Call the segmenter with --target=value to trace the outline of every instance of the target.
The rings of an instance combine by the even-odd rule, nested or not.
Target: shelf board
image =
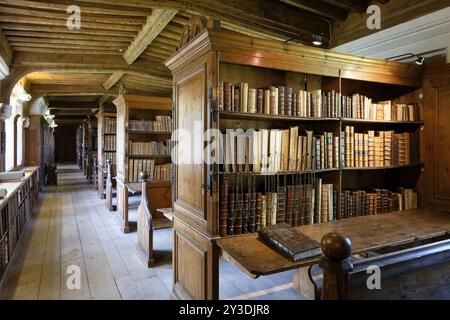
[[[114,135],[115,137],[116,133],[104,133],[104,135]]]
[[[125,130],[129,133],[144,134],[161,135],[170,135],[173,133],[171,132],[163,132],[149,131],[145,131],[130,129]]]
[[[104,148],[103,152],[108,153],[116,153],[116,150],[105,150]]]
[[[239,175],[246,176],[251,175],[260,176],[264,176],[285,175],[306,174],[314,173],[335,172],[337,172],[341,170],[338,168],[331,168],[329,169],[305,170],[306,171],[290,171],[268,172],[261,172],[257,173],[253,172],[217,172],[214,174],[223,175],[232,175],[241,176]]]
[[[266,120],[279,121],[306,121],[310,122],[321,121],[339,121],[339,118],[324,118],[306,117],[302,117],[283,115],[264,114],[254,113],[233,112],[229,111],[217,111],[220,118],[229,119],[255,120],[266,121]]]
[[[422,125],[425,123],[422,121],[394,121],[374,120],[356,119],[348,118],[341,118],[342,123],[354,123],[373,124],[388,124],[386,125],[393,124],[412,125]]]
[[[424,163],[419,163],[415,164],[403,165],[396,166],[392,166],[374,167],[346,167],[342,168],[342,171],[361,171],[380,170],[388,170],[405,168],[409,168],[420,167],[424,166]]]
[[[163,158],[171,158],[171,156],[169,155],[127,155],[125,156],[131,159],[140,159]]]
[[[325,121],[323,122],[334,121],[341,121],[344,123],[354,123],[377,124],[394,124],[417,125],[422,125],[425,123],[422,121],[391,121],[373,120],[357,119],[347,118],[333,117],[329,118],[319,117],[303,117],[283,115],[264,114],[254,113],[248,113],[228,111],[216,111],[219,115],[219,117],[224,119],[239,120],[258,120],[263,121],[267,120],[278,121],[295,121],[316,122]]]

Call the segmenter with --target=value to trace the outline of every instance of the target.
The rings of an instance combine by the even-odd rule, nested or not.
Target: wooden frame
[[[277,74],[291,75],[297,73],[308,78],[308,83],[314,86],[317,76],[331,78],[331,85],[336,91],[341,92],[344,79],[384,84],[414,88],[419,88],[421,84],[422,69],[415,65],[359,57],[277,41],[258,39],[221,29],[206,29],[185,45],[165,62],[172,72],[174,80],[173,92],[174,100],[174,130],[179,128],[192,129],[194,121],[200,121],[202,129],[220,128],[220,114],[216,117],[214,113],[218,105],[218,86],[220,81],[236,81],[236,77],[243,77],[240,82],[249,77],[246,73],[251,68],[265,69],[268,73],[264,84],[252,79],[260,87],[267,86],[267,82],[276,80]],[[175,165],[174,198],[174,290],[178,297],[200,299],[218,299],[218,264],[219,250],[215,242],[219,238],[218,197],[219,187],[212,166],[196,164],[194,165]],[[224,65],[237,66],[236,76],[225,80],[221,75],[225,69]],[[335,183],[340,185],[341,178],[339,174]],[[248,115],[255,121],[258,115]],[[201,150],[191,150],[194,154],[204,149],[200,146]],[[300,121],[303,119],[290,119],[290,121]],[[230,68],[228,74],[233,75]],[[175,160],[180,156],[176,153]],[[329,84],[326,89],[331,90]]]

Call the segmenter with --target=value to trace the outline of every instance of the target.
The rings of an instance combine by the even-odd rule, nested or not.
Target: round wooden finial
[[[324,235],[321,241],[321,249],[324,255],[329,258],[336,260],[342,260],[346,259],[351,256],[352,248],[352,244],[350,239],[346,236],[341,235],[337,233],[329,233]]]
[[[146,171],[141,171],[139,175],[139,180],[142,182],[146,181],[147,179],[148,181],[148,172]]]
[[[111,162],[110,159],[107,159],[106,161],[106,165],[110,165]]]

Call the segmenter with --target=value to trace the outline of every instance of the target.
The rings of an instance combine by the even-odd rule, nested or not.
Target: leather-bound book
[[[262,206],[262,194],[260,193],[256,193],[255,216],[255,232],[258,232],[261,226]]]
[[[260,221],[260,228],[262,228],[266,226],[267,224],[267,195],[261,195],[261,202]]]
[[[297,107],[298,105],[298,101],[299,97],[298,97],[297,93],[293,93],[292,96],[292,107],[291,114],[292,116],[296,116],[298,115],[298,111]]]
[[[257,93],[256,89],[250,88],[248,90],[248,97],[247,112],[250,113],[256,113],[256,105]]]
[[[278,88],[274,86],[270,86],[270,112],[268,113],[276,115],[278,114],[278,94],[279,96]]]
[[[300,224],[300,199],[301,185],[297,184],[293,186],[294,190],[292,191],[294,192],[293,197],[293,202],[292,211],[293,221],[292,225],[295,226],[299,226]]]
[[[220,195],[219,216],[219,233],[222,237],[227,235],[227,231],[228,209],[228,177],[224,176],[221,180],[220,185],[220,191],[219,189]]]
[[[285,96],[286,88],[283,86],[278,86],[278,114],[281,115],[285,115]]]
[[[244,198],[243,194],[237,194],[236,196],[235,205],[236,209],[235,211],[236,213],[234,223],[234,234],[238,235],[242,233],[243,218],[244,204]]]
[[[272,224],[272,220],[273,204],[274,203],[273,199],[274,193],[271,192],[267,194],[266,209],[266,221],[265,226],[268,226]]]
[[[293,214],[294,208],[294,186],[287,186],[287,193],[286,198],[287,196],[286,205],[286,217],[285,222],[290,225],[295,227]]]
[[[249,220],[249,232],[252,233],[256,232],[256,193],[250,193],[250,202],[249,207],[250,205]]]
[[[286,218],[286,187],[280,187],[282,186],[278,187],[277,196],[277,204],[276,219],[276,223],[285,222]]]
[[[234,233],[234,223],[236,214],[235,209],[235,194],[231,193],[229,193],[228,196],[228,213],[227,220],[228,218],[227,225],[227,235],[233,235]]]
[[[223,85],[223,99],[224,111],[232,111],[231,106],[231,84],[228,82],[224,82]]]
[[[292,114],[292,105],[293,99],[292,97],[293,91],[292,87],[287,87],[285,90],[285,99],[284,110],[284,114],[287,115],[291,116]]]
[[[271,90],[267,89],[265,91],[264,89],[264,94],[263,109],[263,113],[266,114],[270,114],[271,112]]]
[[[262,114],[264,111],[264,90],[262,89],[257,89],[256,107],[256,112],[260,114]]]
[[[274,226],[267,227],[262,229],[258,232],[259,238],[265,243],[281,254],[285,256],[293,261],[297,261],[318,256],[321,254],[320,244],[314,240],[305,235],[295,228],[285,223],[281,223]]]
[[[235,85],[233,89],[233,111],[237,112],[241,112],[241,89],[239,85]]]
[[[220,82],[218,88],[218,110],[222,111],[223,109],[224,111],[224,82]]]
[[[250,213],[250,195],[251,194],[247,193],[243,195],[244,200],[244,204],[242,218],[242,233],[249,233]]]

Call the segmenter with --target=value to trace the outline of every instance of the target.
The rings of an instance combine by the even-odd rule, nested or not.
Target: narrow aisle
[[[104,203],[86,180],[76,165],[58,165],[58,186],[45,188],[34,213],[33,219],[29,222],[19,243],[17,250],[0,287],[0,298],[5,299],[173,299],[171,288],[172,277],[170,264],[163,265],[148,269],[136,243],[136,233],[124,234],[120,232],[115,215],[107,210]],[[158,246],[166,251],[171,249],[171,229],[158,231]],[[73,288],[73,276],[79,272],[80,286]]]

